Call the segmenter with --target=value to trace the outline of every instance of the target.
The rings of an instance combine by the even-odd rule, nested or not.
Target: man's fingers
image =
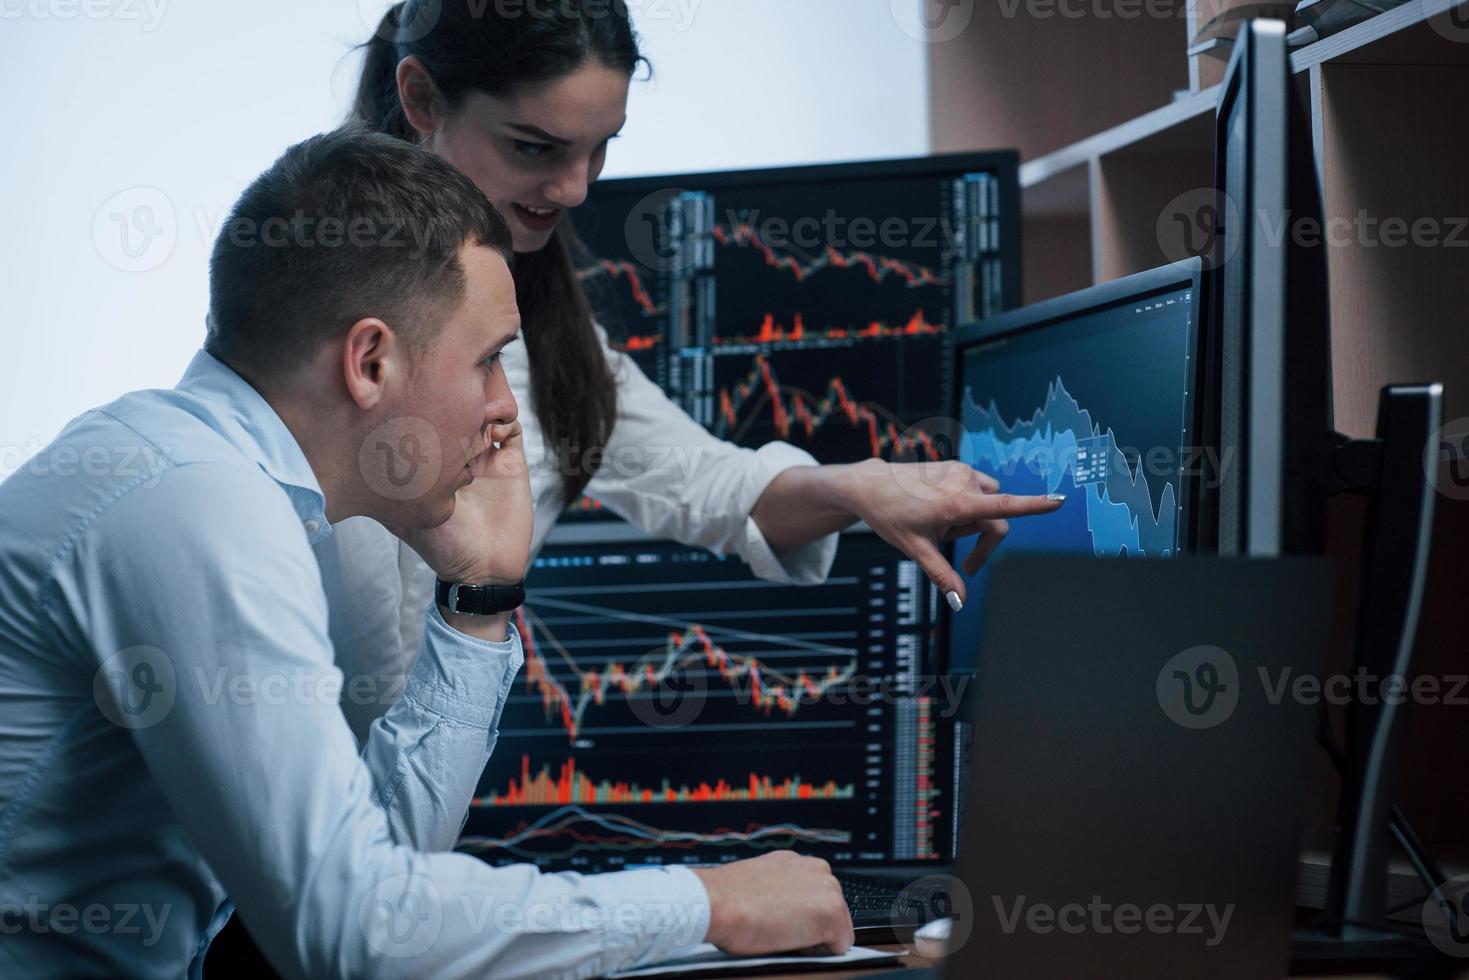
[[[523,433],[522,424],[517,420],[507,424],[491,426],[489,439],[491,443],[503,446],[508,442],[519,440]]]

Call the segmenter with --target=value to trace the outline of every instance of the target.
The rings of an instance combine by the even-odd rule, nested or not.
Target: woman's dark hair
[[[643,60],[624,0],[556,0],[553,4],[523,0],[408,0],[391,8],[366,46],[366,59],[353,113],[354,119],[377,131],[415,142],[419,136],[407,122],[397,89],[396,70],[403,57],[419,58],[451,110],[473,91],[503,97],[522,87],[556,81],[591,63],[633,74]],[[564,220],[547,247],[535,253],[516,254],[513,269],[531,372],[532,403],[549,448],[559,457],[566,503],[573,502],[591,481],[617,415],[617,386],[596,334],[591,311],[573,263],[574,233]]]

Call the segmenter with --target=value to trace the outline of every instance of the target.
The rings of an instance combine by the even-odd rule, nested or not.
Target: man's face
[[[519,410],[499,360],[500,351],[518,338],[520,321],[512,276],[504,259],[492,248],[468,245],[459,253],[466,280],[463,299],[419,358],[415,376],[397,409],[397,415],[414,420],[418,458],[429,465],[423,491],[389,505],[398,513],[383,516],[386,524],[408,528],[434,528],[453,516],[456,492],[472,482],[471,464],[488,449],[489,427],[514,422]],[[411,457],[403,465],[417,465]]]

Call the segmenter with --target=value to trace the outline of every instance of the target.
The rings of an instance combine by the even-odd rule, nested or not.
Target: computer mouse
[[[948,941],[950,936],[952,920],[948,918],[938,918],[927,923],[914,932],[914,951],[927,958],[941,958],[946,955]]]

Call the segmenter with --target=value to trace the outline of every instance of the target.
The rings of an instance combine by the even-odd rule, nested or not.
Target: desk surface
[[[910,968],[934,965],[935,961],[908,952],[896,965],[877,968],[870,967],[861,969],[769,974],[761,974],[761,980],[842,980],[868,978],[876,980],[901,968]],[[1366,980],[1389,979],[1383,974],[1352,974],[1334,978],[1326,977],[1315,980]],[[871,948],[885,950],[904,950],[902,945],[876,945]]]

